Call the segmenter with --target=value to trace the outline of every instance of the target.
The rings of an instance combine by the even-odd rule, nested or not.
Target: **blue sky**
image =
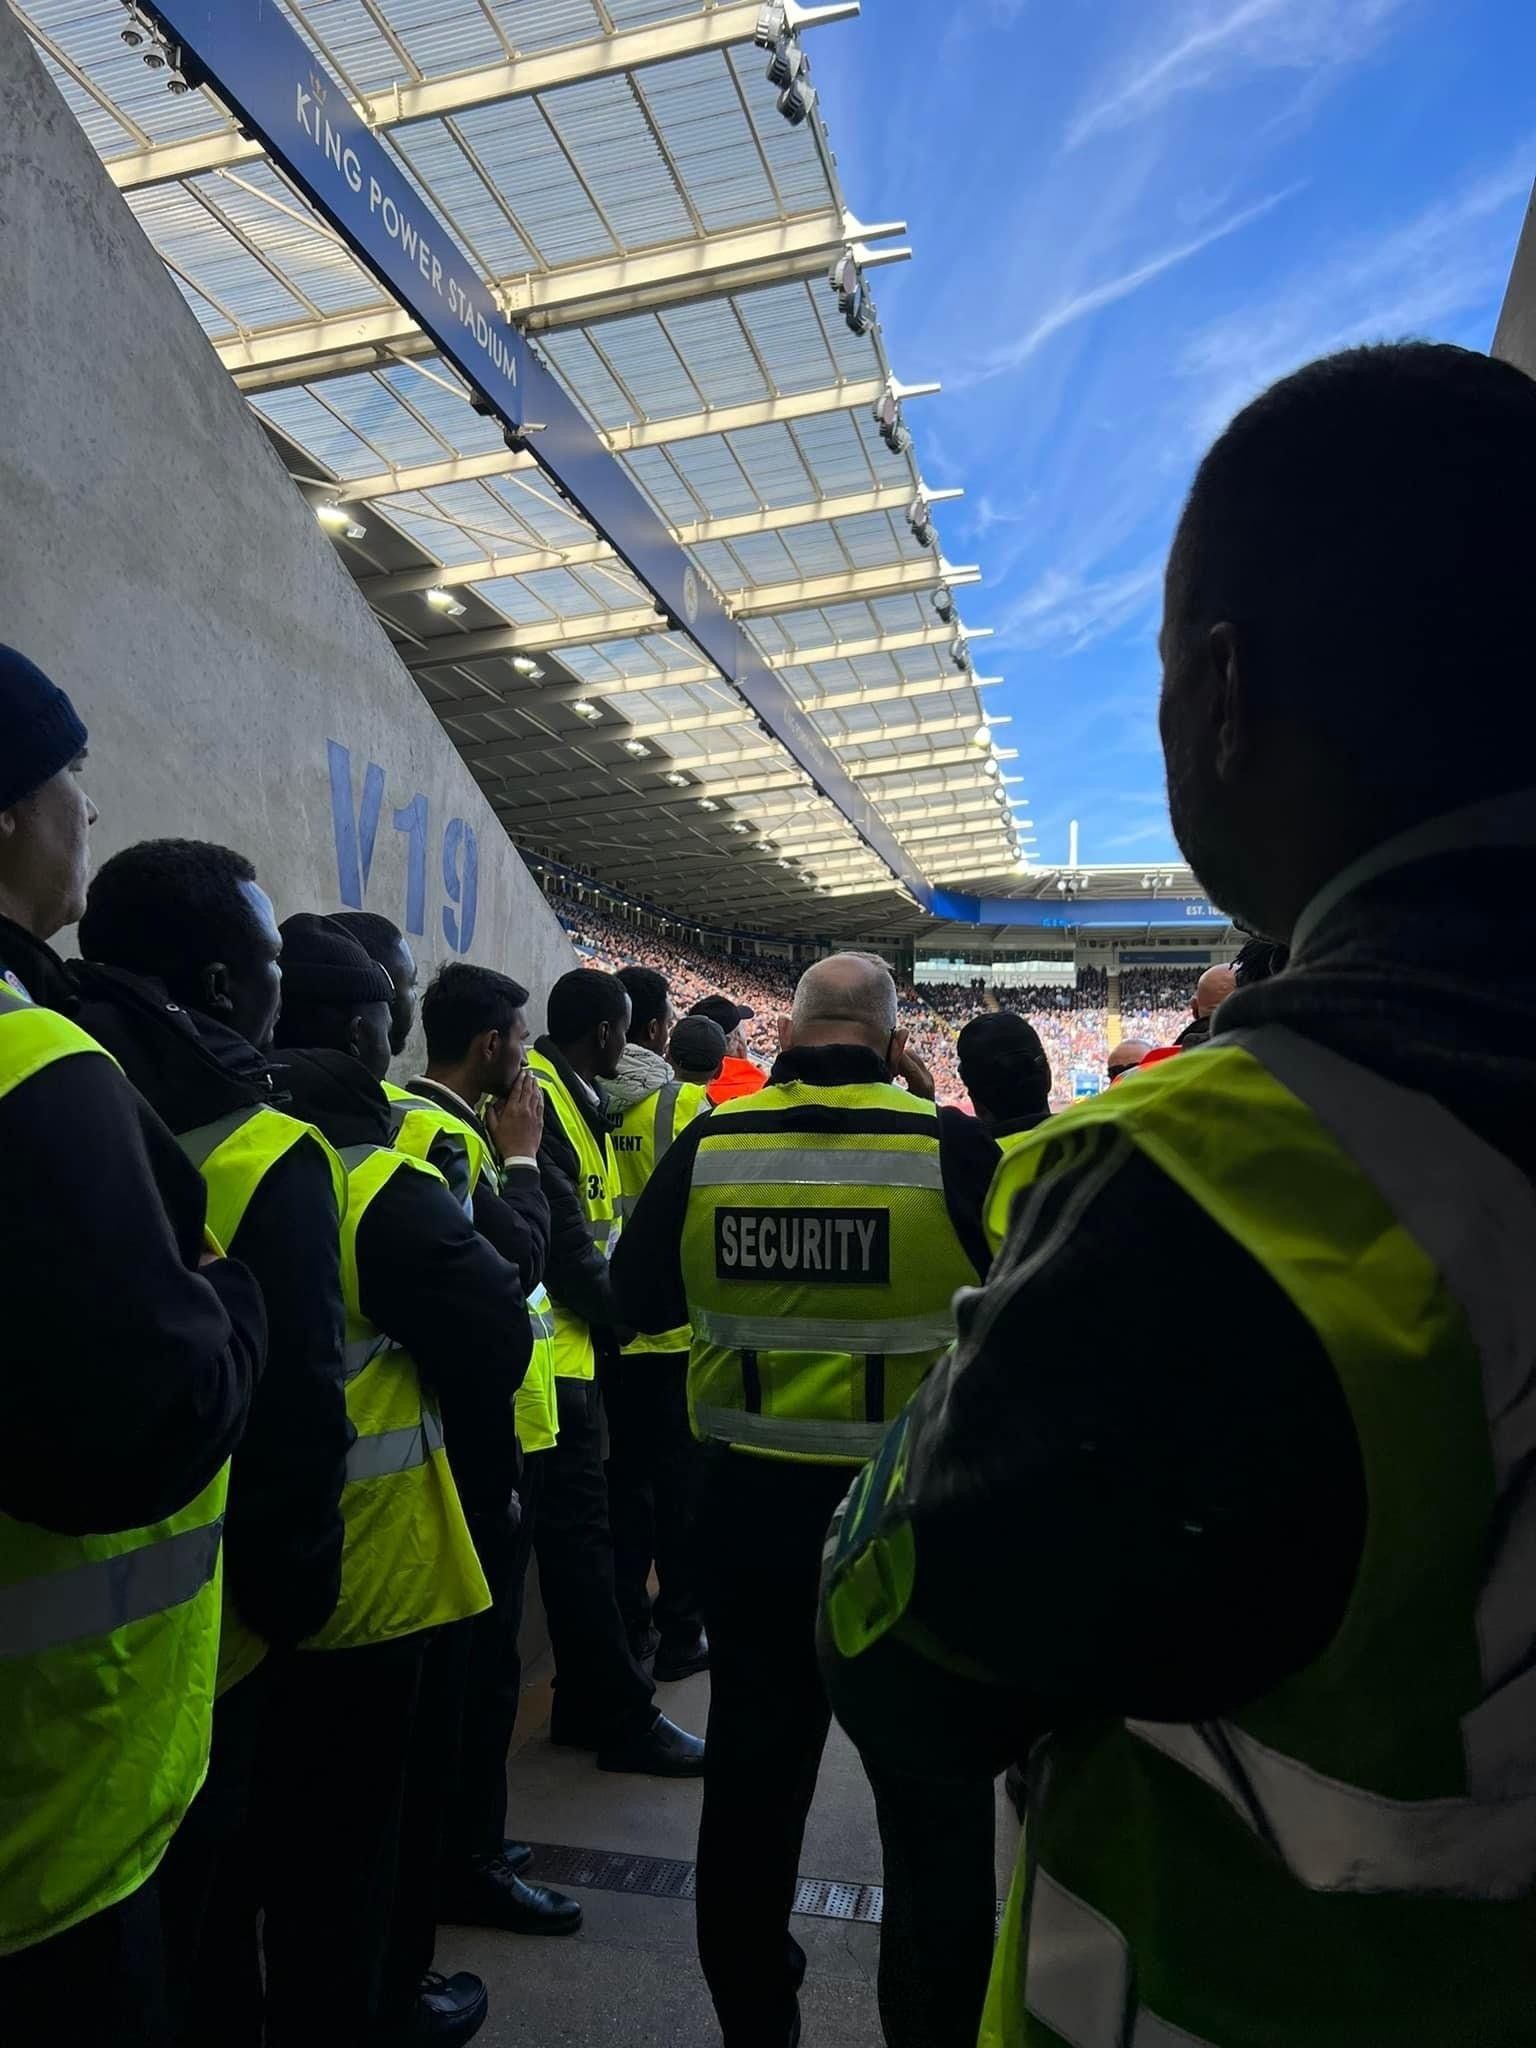
[[[906,381],[941,378],[945,392],[912,408],[919,455],[931,485],[964,484],[966,499],[940,508],[940,535],[950,561],[981,564],[985,583],[962,597],[966,623],[995,629],[977,649],[979,670],[1009,678],[986,696],[989,712],[1013,717],[999,739],[1017,747],[1044,860],[1065,858],[1068,819],[1081,819],[1083,859],[1151,863],[1172,857],[1155,726],[1161,569],[1180,501],[1204,445],[1247,397],[1300,362],[1346,343],[1414,334],[1488,347],[1536,165],[1536,7],[1522,0],[866,0],[860,22],[812,31],[806,41],[851,208],[867,220],[906,218],[915,260],[872,274],[892,367]]]

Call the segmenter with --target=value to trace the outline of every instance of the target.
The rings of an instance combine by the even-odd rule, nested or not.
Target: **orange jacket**
[[[767,1076],[751,1061],[738,1057],[727,1055],[723,1063],[721,1073],[708,1087],[707,1094],[711,1103],[719,1103],[758,1091],[767,1086]]]

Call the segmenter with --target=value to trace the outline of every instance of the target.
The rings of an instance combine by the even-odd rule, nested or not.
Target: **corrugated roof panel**
[[[440,563],[457,564],[481,559],[485,552],[485,541],[466,532],[454,522],[433,514],[418,501],[390,500],[387,507],[387,516],[421,548]],[[476,594],[490,586],[476,586]]]
[[[631,394],[646,418],[656,419],[696,413],[701,400],[663,326],[653,315],[613,318],[588,330],[622,384]]]
[[[169,90],[165,69],[151,70],[143,60],[148,46],[132,50],[120,40],[127,16],[114,4],[82,4],[82,0],[28,0],[20,10],[23,20],[34,24],[119,112],[124,125],[113,125],[105,146],[120,152],[135,128],[156,142],[184,139],[229,127],[229,121],[200,90],[175,95]]]
[[[848,567],[848,556],[840,537],[841,525],[823,521],[785,530],[781,538],[792,565],[789,574],[793,576],[821,578],[845,573]]]
[[[516,50],[524,52],[540,51],[589,40],[601,33],[600,8],[591,0],[491,0],[490,10]],[[616,9],[608,10],[617,21]]]
[[[907,481],[901,458],[890,457],[894,472],[880,475],[871,469],[861,428],[853,412],[840,411],[795,422],[793,428],[794,440],[822,495],[835,495],[863,491],[878,483]]]
[[[686,239],[696,230],[627,75],[587,79],[538,96],[545,114],[578,163],[583,178],[626,249],[638,249]]]
[[[611,430],[633,422],[636,408],[621,389],[583,330],[567,328],[540,336],[540,346],[569,391],[600,428]],[[596,325],[591,332],[599,336],[603,329]]]
[[[534,98],[520,98],[470,110],[456,118],[462,133],[510,205],[536,255],[535,268],[551,267],[617,253],[617,244],[580,182]]]
[[[768,424],[731,435],[731,448],[762,503],[770,507],[803,503],[816,494],[790,428],[781,424]]]
[[[702,502],[709,517],[731,516],[761,509],[762,501],[733,453],[736,437],[703,436],[672,445],[668,453],[684,481]]]
[[[839,368],[817,315],[812,293],[827,289],[822,281],[798,281],[735,294],[734,306],[765,363],[778,391],[785,394],[820,388],[836,380]]]
[[[362,0],[285,0],[287,10],[310,36],[346,84],[359,94],[383,89],[406,74],[399,57]]]
[[[396,153],[411,173],[418,189],[428,188],[450,231],[486,274],[501,279],[535,267],[536,259],[512,223],[506,207],[480,176],[445,121],[425,121],[392,132]]]
[[[212,299],[224,306],[243,329],[297,322],[311,317],[300,298],[277,279],[253,256],[182,186],[168,184],[128,194],[128,204],[162,256]],[[218,339],[235,339],[236,329],[225,327]]]
[[[318,465],[344,479],[372,474],[378,467],[379,455],[306,389],[292,389],[254,395],[250,402],[257,413],[315,457]]]
[[[793,128],[777,111],[777,91],[766,79],[767,54],[753,46],[734,48],[725,57],[734,68],[772,177],[788,214],[813,211],[831,204],[831,192],[810,121]]]
[[[779,202],[753,138],[724,53],[716,51],[674,60],[638,74],[638,85],[705,229],[713,231],[779,218]]]
[[[459,386],[455,374],[439,357],[421,362],[397,363],[374,374],[422,415],[451,450],[462,455],[484,453],[504,446],[503,430],[497,421],[475,412]],[[456,388],[446,389],[436,379],[445,378]]]
[[[625,466],[662,516],[674,526],[701,517],[707,509],[690,492],[664,449],[638,450],[624,459]]]
[[[406,51],[411,62],[422,75],[439,77],[506,60],[508,46],[480,6],[465,7],[460,0],[373,0],[376,7]],[[317,7],[314,18],[318,22],[323,18]]]
[[[414,417],[390,386],[369,373],[328,379],[319,389],[324,401],[379,450],[389,464],[425,462],[443,458],[443,443]]]
[[[325,315],[379,302],[378,288],[341,241],[311,216],[266,162],[246,165],[231,173],[215,173],[192,181],[193,186],[286,281]]]
[[[693,302],[667,310],[659,321],[708,406],[735,405],[761,400],[765,394],[764,377],[727,305],[717,300]]]

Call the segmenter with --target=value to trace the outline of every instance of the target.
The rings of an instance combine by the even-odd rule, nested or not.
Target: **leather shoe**
[[[440,1917],[450,1923],[491,1927],[525,1935],[560,1936],[576,1933],[582,1925],[583,1910],[579,1902],[547,1887],[525,1882],[504,1858],[493,1858],[468,1868],[450,1884],[440,1906]]]
[[[656,1655],[653,1676],[658,1683],[677,1682],[708,1669],[710,1664],[710,1648],[706,1634],[701,1631],[693,1641],[674,1646],[663,1642]]]
[[[530,1844],[509,1839],[504,1841],[500,1860],[515,1874],[519,1875],[526,1870],[533,1859],[533,1850]]]
[[[671,1778],[698,1777],[704,1770],[705,1744],[702,1739],[678,1727],[663,1715],[659,1715],[648,1728],[621,1741],[604,1746],[597,1753],[598,1768],[609,1772],[645,1774]]]
[[[422,1978],[415,2006],[400,2037],[402,2048],[426,2048],[454,2048],[473,2039],[483,2026],[488,2015],[488,1995],[483,1981],[476,1975],[463,1971],[450,1977],[429,1971]]]

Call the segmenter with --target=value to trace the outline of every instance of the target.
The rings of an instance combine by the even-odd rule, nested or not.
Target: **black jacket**
[[[549,1203],[541,1187],[537,1165],[503,1167],[499,1196],[480,1179],[469,1185],[467,1152],[459,1145],[434,1141],[427,1156],[444,1174],[457,1200],[471,1199],[474,1225],[518,1271],[526,1296],[542,1282],[549,1252],[550,1220]],[[495,1150],[482,1121],[450,1090],[424,1076],[410,1082],[410,1091],[464,1122]]]
[[[532,1334],[518,1272],[489,1245],[445,1187],[430,1176],[408,1170],[394,1175],[369,1204],[356,1235],[359,1306],[366,1319],[409,1352],[440,1406],[449,1459],[467,1514],[494,1517],[505,1513],[519,1471],[512,1402],[532,1356]],[[359,1062],[340,1052],[283,1050],[273,1054],[274,1081],[288,1095],[291,1112],[313,1122],[337,1149],[390,1143],[389,1103],[379,1085]]]
[[[0,1151],[8,1193],[0,1239],[0,1295],[5,1321],[5,1421],[0,1430],[0,1511],[65,1534],[106,1533],[157,1522],[185,1506],[212,1478],[239,1440],[265,1349],[265,1319],[257,1283],[232,1259],[202,1267],[205,1194],[200,1176],[159,1119],[111,1062],[91,1056],[53,1062],[0,1098]],[[0,919],[0,965],[38,1002],[69,1011],[74,995],[58,956],[8,920]]]
[[[546,1285],[553,1300],[590,1326],[599,1357],[617,1355],[619,1315],[615,1305],[608,1261],[591,1241],[585,1214],[575,1188],[580,1172],[577,1155],[552,1108],[545,1115],[539,1154],[540,1181],[547,1198],[551,1221]],[[601,1148],[607,1152],[609,1139],[603,1109],[588,1100],[584,1085],[548,1036],[539,1038],[535,1048],[555,1067]]]
[[[982,1128],[989,1137],[996,1141],[1006,1137],[1025,1133],[1048,1121],[1052,1113],[1048,1107],[1000,1119],[977,1118]]]
[[[657,1333],[685,1324],[689,1318],[681,1261],[681,1240],[695,1156],[711,1119],[699,1116],[676,1136],[628,1219],[613,1261],[613,1280],[620,1311],[643,1332]],[[940,1155],[946,1205],[962,1246],[981,1277],[988,1271],[989,1257],[981,1222],[986,1195],[1000,1158],[996,1147],[974,1118],[956,1109],[938,1111]],[[886,1065],[873,1050],[851,1045],[833,1045],[782,1052],[771,1071],[769,1086],[796,1080],[823,1087],[870,1084],[890,1079]]]
[[[924,1772],[918,1714],[943,1718],[948,1746],[1020,1754],[1042,1731],[1102,1715],[1207,1721],[1273,1689],[1313,1660],[1337,1632],[1355,1581],[1367,1514],[1360,1444],[1337,1375],[1312,1327],[1266,1272],[1151,1160],[1107,1126],[1082,1128],[1068,1116],[1046,1136],[1047,1160],[985,1291],[963,1303],[955,1368],[930,1382],[911,1410],[910,1485],[890,1509],[913,1529],[918,1566],[910,1616],[938,1661],[883,1643],[846,1666],[828,1651],[824,1662],[840,1715],[862,1745]],[[1437,1100],[1531,1176],[1536,1171],[1536,975],[1528,950],[1508,946],[1536,884],[1536,853],[1511,848],[1440,855],[1388,873],[1333,907],[1281,975],[1228,997],[1214,1036],[1276,1023]],[[1219,1324],[1190,1317],[1190,1278],[1221,1311]],[[940,1664],[993,1674],[985,1685],[948,1679]]]
[[[267,1366],[233,1462],[225,1530],[225,1567],[235,1604],[244,1620],[270,1643],[291,1646],[317,1631],[333,1613],[340,1591],[343,1530],[339,1503],[353,1430],[346,1413],[343,1388],[345,1315],[341,1289],[339,1219],[331,1167],[320,1144],[311,1137],[292,1147],[264,1176],[228,1248],[253,1273],[262,1291],[268,1323]],[[103,967],[79,964],[72,970],[82,1023],[115,1057],[170,1130],[178,1136],[248,1106],[289,1107],[275,1098],[265,1058],[217,1021],[170,1004],[160,984]]]

